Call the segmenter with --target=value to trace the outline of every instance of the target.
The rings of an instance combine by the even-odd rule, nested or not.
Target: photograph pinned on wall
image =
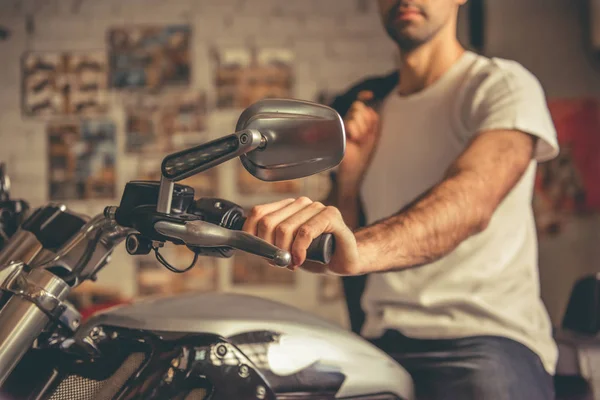
[[[189,85],[191,79],[190,52],[191,28],[187,25],[153,26],[143,25],[139,26],[115,27],[109,30],[107,37],[110,69],[110,87],[120,89],[142,89],[156,90],[164,87]]]
[[[207,129],[207,104],[206,93],[199,91],[186,91],[184,92],[170,92],[164,94],[160,115],[160,126],[161,134],[168,139],[162,148],[165,151],[176,151],[192,147],[209,141]]]
[[[255,177],[246,170],[242,164],[238,161],[237,170],[237,192],[243,195],[300,195],[307,189],[307,183],[309,178],[281,181],[275,181],[271,182],[263,181]]]
[[[216,103],[218,109],[245,108],[259,100],[266,98],[288,98],[293,97],[294,74],[293,64],[294,60],[294,54],[291,50],[283,48],[225,48],[213,50],[213,57],[216,65],[215,70]]]
[[[284,285],[286,286],[295,285],[296,279],[296,274],[288,269],[276,267],[269,264],[264,258],[240,251],[236,251],[233,257],[232,282],[235,285],[243,286],[247,285],[252,286],[268,285],[272,286],[277,285]]]
[[[241,101],[239,94],[241,82],[244,78],[244,73],[252,64],[252,51],[248,48],[226,48],[213,50],[213,57],[216,65],[215,72],[216,104],[217,108],[221,109],[236,108],[242,108]]]
[[[145,151],[149,151],[154,152],[158,151],[156,143],[158,132],[158,115],[160,108],[160,102],[158,96],[147,96],[136,95],[125,98],[124,107],[126,117],[125,130],[125,153],[141,153]]]
[[[539,164],[536,177],[533,205],[538,232],[542,235],[559,235],[576,217],[583,217],[600,211],[600,138],[597,134],[600,130],[600,100],[589,98],[578,99],[557,99],[549,101],[549,107],[556,130],[561,153],[554,159]]]
[[[337,276],[325,275],[320,275],[319,278],[318,294],[320,303],[329,303],[338,301],[344,299],[344,292],[342,283],[341,278]]]
[[[192,147],[208,141],[208,133],[206,129],[207,110],[206,93],[199,91],[171,91],[158,95],[144,95],[137,93],[124,96],[124,106],[126,114],[126,143],[125,147],[127,153],[155,153],[164,154]]]
[[[80,122],[52,123],[48,127],[49,193],[50,200],[74,200],[111,199],[115,198],[116,178],[116,159],[115,124],[109,120],[95,120],[87,119]]]
[[[263,98],[288,98],[293,97],[293,86],[295,81],[293,64],[294,62],[294,54],[292,50],[284,48],[262,48],[257,51],[257,63],[258,69],[254,78],[262,83],[257,89],[251,93],[249,99],[249,105]]]
[[[176,273],[168,270],[156,260],[154,253],[144,256],[137,256],[135,266],[136,288],[137,297],[160,296],[174,295],[195,292],[199,293],[215,291],[218,289],[218,268],[214,259],[207,257],[199,257],[195,266],[184,273]],[[183,269],[190,265],[194,254],[184,246],[171,246],[167,254],[163,254],[167,261],[174,267],[178,269]]]
[[[91,51],[89,52],[29,52],[24,55],[22,61],[22,106],[24,115],[34,117],[73,116],[97,116],[103,114],[108,110],[107,91],[107,69],[105,52]]]

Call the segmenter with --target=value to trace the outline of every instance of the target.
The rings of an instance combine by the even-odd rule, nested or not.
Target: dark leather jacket
[[[383,76],[369,77],[357,83],[344,93],[339,95],[335,98],[330,106],[336,110],[343,118],[347,113],[352,103],[357,99],[358,93],[365,90],[372,91],[376,102],[382,101],[396,86],[399,80],[399,75],[397,71]]]
[[[344,93],[336,96],[330,106],[335,109],[343,118],[348,111],[360,92],[365,90],[373,92],[374,97],[372,102],[379,103],[398,85],[399,76],[397,70],[395,72],[382,76],[369,77],[357,83]],[[365,319],[365,314],[362,309],[360,304],[360,300],[365,287],[367,275],[352,277],[343,277],[342,279],[348,312],[352,331],[359,334]],[[359,223],[362,227],[366,224],[364,214],[362,214]],[[332,174],[332,179],[335,184],[335,175]]]

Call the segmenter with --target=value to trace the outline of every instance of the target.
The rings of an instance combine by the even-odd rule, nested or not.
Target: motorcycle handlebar
[[[243,225],[243,218],[231,230],[205,221],[198,220],[181,223],[168,221],[159,221],[154,224],[154,229],[160,234],[171,238],[180,240],[190,247],[212,247],[227,246],[266,258],[278,266],[285,267],[291,263],[291,254],[257,237],[240,230]],[[325,263],[329,263],[333,249],[333,236],[325,233],[311,243],[307,252],[307,260]]]

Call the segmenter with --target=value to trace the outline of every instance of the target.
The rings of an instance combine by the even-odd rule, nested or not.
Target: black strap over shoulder
[[[373,93],[375,102],[382,101],[397,86],[399,79],[399,73],[397,71],[385,76],[367,78],[354,86],[344,93],[336,97],[330,106],[338,112],[343,117],[345,116],[354,101],[357,100],[359,92],[367,90]],[[365,318],[365,314],[361,307],[360,301],[366,285],[367,275],[344,277],[342,279],[346,302],[352,332],[359,334],[364,323]],[[366,225],[366,220],[363,213],[359,220],[359,225],[362,226]],[[332,175],[332,183],[335,184],[335,175]]]
[[[373,92],[375,101],[381,101],[397,86],[399,79],[399,75],[397,71],[395,71],[385,76],[372,77],[365,79],[349,89],[349,90],[335,98],[330,106],[338,112],[343,117],[345,116],[354,101],[357,100],[359,92],[367,90]]]

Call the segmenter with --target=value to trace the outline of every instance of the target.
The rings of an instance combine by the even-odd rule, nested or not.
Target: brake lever
[[[171,238],[180,240],[190,247],[216,247],[225,246],[241,250],[267,259],[273,262],[276,266],[283,267],[287,267],[291,262],[291,256],[289,252],[280,249],[261,239],[246,232],[227,229],[205,221],[196,220],[183,223],[178,223],[166,221],[159,221],[154,224],[154,229],[160,234]]]

